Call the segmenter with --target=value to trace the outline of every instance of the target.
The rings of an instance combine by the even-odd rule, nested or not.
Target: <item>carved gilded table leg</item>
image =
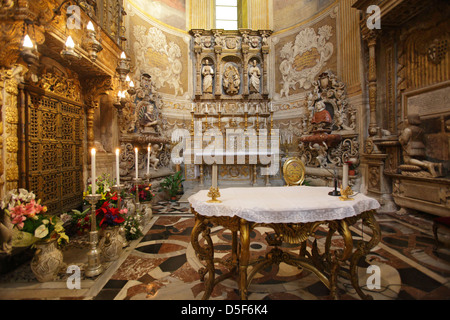
[[[242,300],[247,300],[248,289],[247,276],[247,270],[249,262],[250,237],[250,230],[249,223],[244,219],[240,219],[240,238],[241,246],[239,264],[239,285],[240,295]]]
[[[214,285],[215,275],[214,260],[213,258],[214,254],[214,250],[213,243],[210,236],[210,229],[207,224],[204,217],[203,217],[195,213],[196,217],[195,224],[192,231],[191,236],[191,243],[200,260],[204,260],[206,263],[206,269],[202,268],[199,272],[201,276],[201,281],[205,281],[205,276],[208,272],[208,276],[205,285],[205,291],[202,300],[207,300],[211,293]],[[199,242],[199,235],[202,234],[202,237],[206,240],[207,246],[205,247],[201,246]]]
[[[379,225],[374,216],[374,210],[365,212],[360,215],[363,225],[368,226],[372,230],[372,234],[371,238],[368,242],[364,241],[359,242],[358,246],[353,254],[350,259],[350,274],[351,282],[354,288],[358,294],[362,299],[373,299],[373,297],[369,295],[364,294],[359,286],[359,282],[357,270],[357,265],[360,259],[369,253],[380,241],[381,237],[381,233]]]

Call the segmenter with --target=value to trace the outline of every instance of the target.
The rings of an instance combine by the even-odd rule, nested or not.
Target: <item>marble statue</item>
[[[223,79],[223,85],[225,92],[229,95],[234,95],[239,93],[239,90],[241,81],[239,73],[237,67],[230,63],[227,63],[224,68]]]
[[[209,60],[207,59],[206,58],[205,64],[202,69],[203,81],[203,93],[212,93],[213,91],[213,79],[214,71],[213,66],[209,64]]]
[[[154,144],[151,149],[150,157],[149,162],[150,160],[150,166],[155,170],[156,170],[160,160],[159,160],[158,156],[162,149],[162,145]]]
[[[254,59],[250,68],[249,69],[249,73],[250,79],[249,83],[250,89],[250,93],[259,93],[260,89],[260,79],[261,73],[259,68],[258,68],[256,59]]]
[[[421,121],[419,114],[410,114],[407,118],[407,126],[404,128],[399,137],[399,141],[402,147],[403,156],[403,160],[406,165],[418,166],[423,170],[427,171],[434,177],[442,176],[442,163],[434,163],[426,160],[424,140],[424,130],[420,127]]]

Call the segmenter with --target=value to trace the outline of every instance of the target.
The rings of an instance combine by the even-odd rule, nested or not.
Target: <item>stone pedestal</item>
[[[365,181],[363,182],[367,191],[367,195],[375,198],[380,202],[381,208],[376,211],[380,212],[397,212],[397,207],[392,197],[391,184],[389,177],[384,174],[385,166],[385,161],[388,156],[387,154],[377,153],[375,154],[363,154],[361,162],[365,172],[363,175]]]

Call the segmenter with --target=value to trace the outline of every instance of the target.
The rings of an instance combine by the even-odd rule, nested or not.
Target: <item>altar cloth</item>
[[[304,223],[322,221],[339,220],[358,215],[363,212],[380,208],[378,201],[360,193],[351,196],[355,200],[341,201],[338,196],[331,196],[327,194],[333,189],[328,187],[292,186],[283,186],[279,187],[237,188],[228,188],[220,189],[220,196],[218,199],[223,203],[207,203],[211,198],[207,196],[208,190],[202,190],[187,198],[193,209],[199,214],[205,216],[225,216],[230,217],[237,216],[248,221],[259,223]]]

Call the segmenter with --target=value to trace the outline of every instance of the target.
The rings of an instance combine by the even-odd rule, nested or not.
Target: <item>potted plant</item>
[[[10,218],[13,225],[13,237],[12,246],[23,247],[34,245],[37,249],[31,263],[31,268],[37,279],[41,282],[51,281],[55,279],[63,262],[63,256],[61,251],[58,246],[69,241],[64,229],[63,223],[59,217],[45,214],[47,207],[40,204],[40,200],[35,200],[35,194],[24,189],[20,189],[10,191],[2,202],[2,209]]]
[[[172,175],[168,176],[161,182],[160,187],[160,192],[163,191],[167,192],[171,201],[176,201],[178,192],[181,188],[181,184],[184,180],[184,179],[181,174],[181,170]]]

